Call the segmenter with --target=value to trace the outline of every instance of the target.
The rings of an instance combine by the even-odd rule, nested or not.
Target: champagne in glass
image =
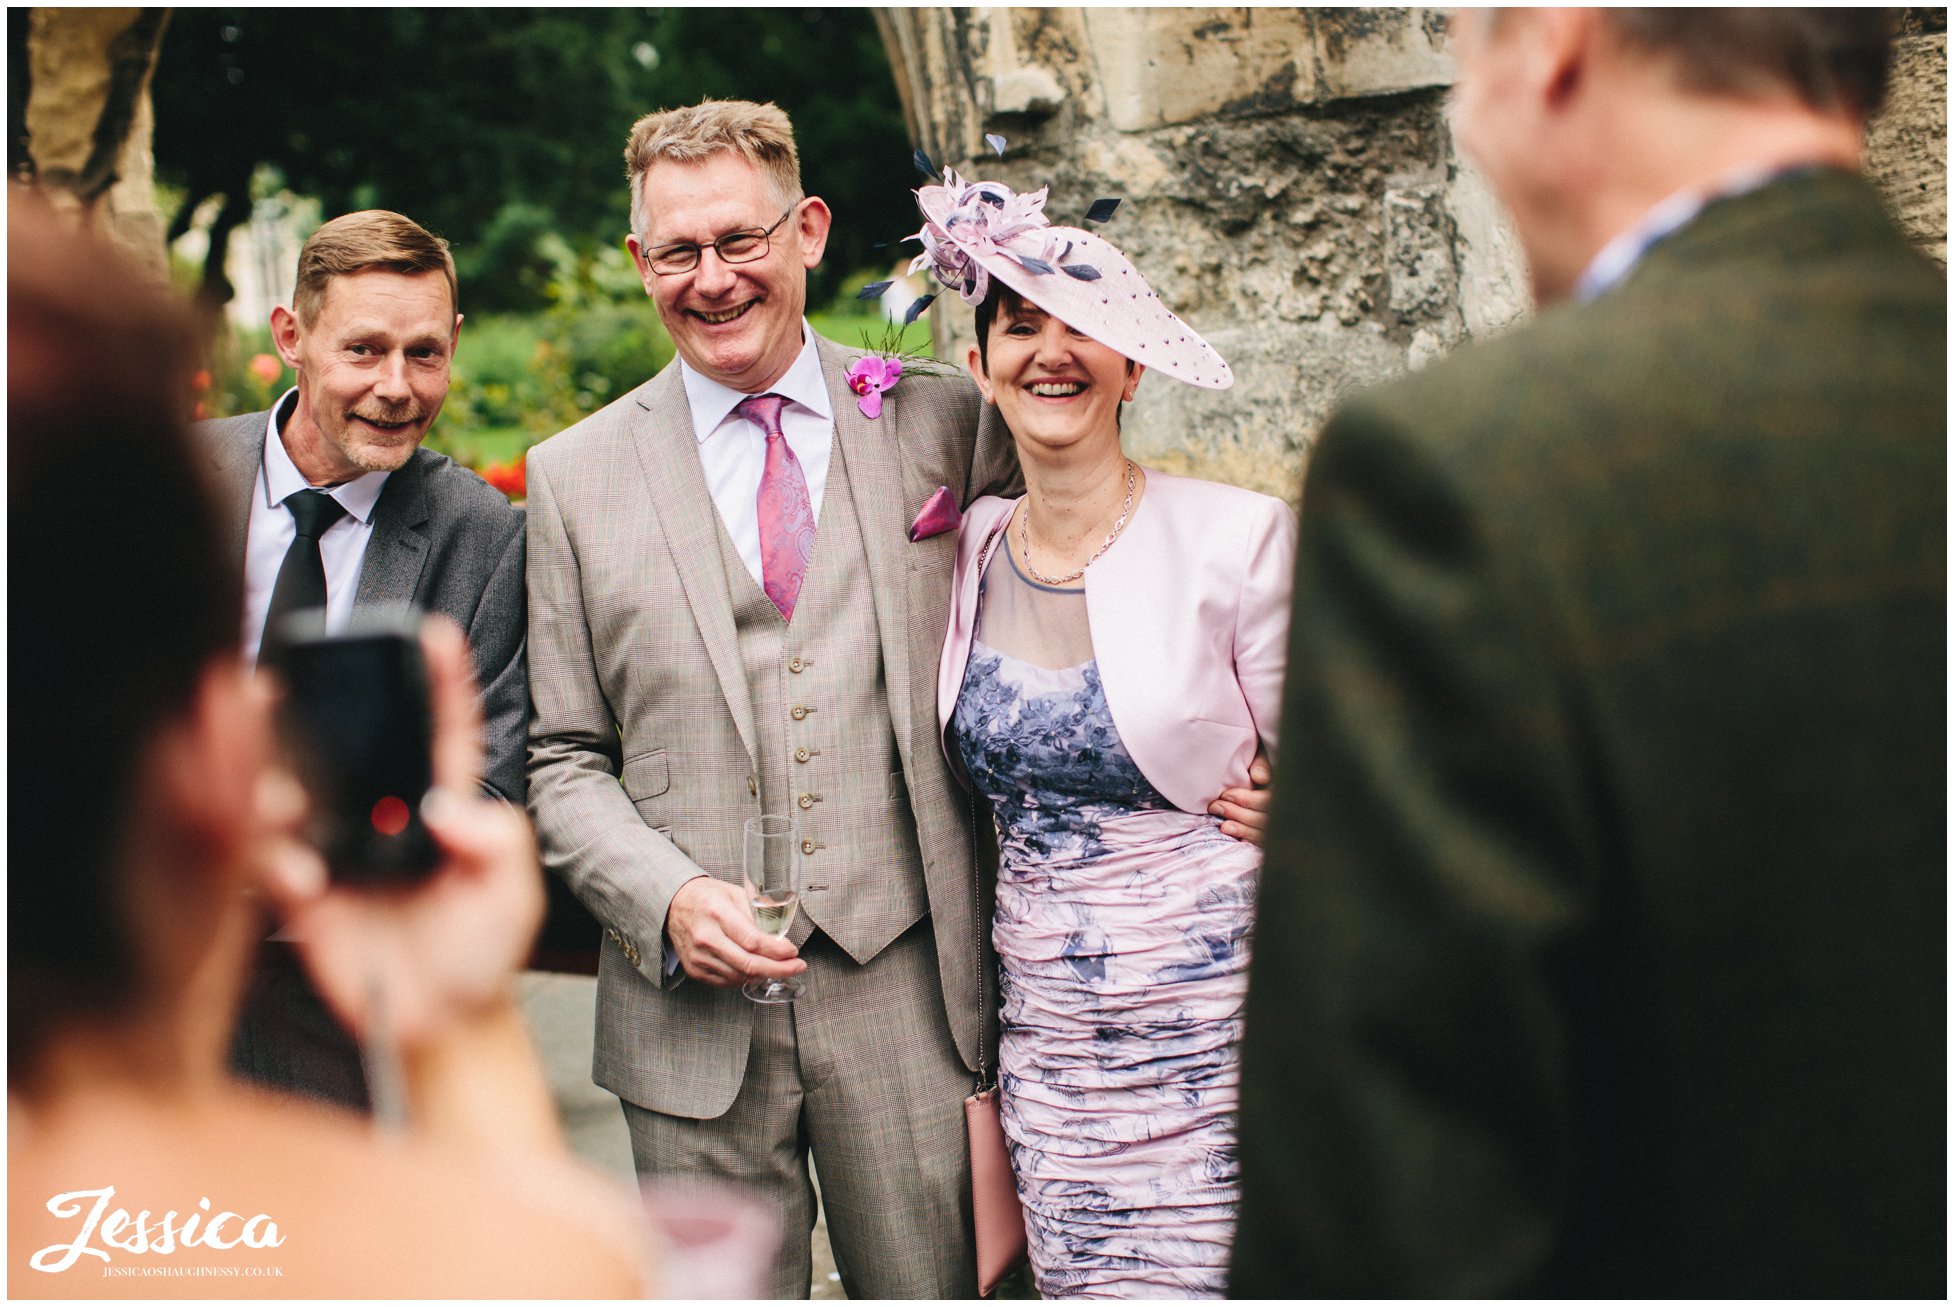
[[[765,933],[778,936],[784,934],[794,914],[795,904],[793,895],[787,895],[783,901],[757,896],[752,899],[751,906],[756,925]]]
[[[788,816],[760,816],[744,822],[743,884],[756,926],[767,935],[785,936],[797,911],[800,880],[800,850],[798,824]],[[764,1003],[791,1003],[805,992],[800,977],[784,979],[751,980],[741,990],[752,1001]]]

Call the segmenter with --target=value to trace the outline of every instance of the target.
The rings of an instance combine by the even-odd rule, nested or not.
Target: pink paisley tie
[[[776,394],[769,393],[747,398],[737,405],[738,412],[766,432],[766,447],[764,468],[757,496],[758,522],[764,589],[785,620],[790,620],[812,553],[815,523],[805,477],[799,462],[783,435],[779,417],[787,400]]]

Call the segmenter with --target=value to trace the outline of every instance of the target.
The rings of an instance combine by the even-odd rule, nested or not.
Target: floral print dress
[[[1172,807],[1150,784],[1121,744],[1093,658],[1083,591],[1040,586],[1024,576],[1005,544],[985,569],[976,632],[951,729],[966,774],[992,807],[1001,844],[994,938],[1001,965],[1003,1122],[1027,1218],[1032,1268],[1044,1297],[1219,1297],[1223,1292],[1235,1214],[1237,1050],[1259,850],[1220,833],[1218,819]]]

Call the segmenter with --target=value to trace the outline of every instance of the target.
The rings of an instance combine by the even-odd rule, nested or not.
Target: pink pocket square
[[[912,543],[955,529],[961,523],[962,515],[947,486],[942,486],[930,497],[909,528],[908,537]]]

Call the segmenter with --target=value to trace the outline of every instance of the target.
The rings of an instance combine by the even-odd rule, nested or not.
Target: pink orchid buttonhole
[[[850,388],[858,397],[858,406],[864,417],[872,420],[879,417],[882,409],[882,394],[894,387],[904,371],[901,359],[891,356],[865,355],[849,365],[845,375]]]

